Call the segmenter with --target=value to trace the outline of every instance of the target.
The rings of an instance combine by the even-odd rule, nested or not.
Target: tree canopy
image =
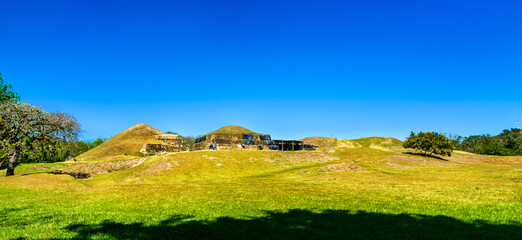
[[[522,131],[517,128],[512,128],[509,130],[505,129],[503,132],[496,136],[492,136],[488,134],[480,135],[474,135],[467,137],[462,138],[462,141],[458,143],[458,148],[461,150],[475,153],[479,154],[494,155],[509,156],[518,155],[522,155]]]
[[[75,118],[65,113],[57,113],[47,112],[40,108],[29,104],[11,101],[7,101],[0,103],[0,147],[6,149],[11,156],[8,165],[7,172],[7,176],[13,175],[16,164],[22,150],[38,147],[49,149],[55,147],[57,141],[67,141],[77,139],[80,129],[79,125]]]
[[[20,100],[20,97],[15,93],[10,90],[13,87],[9,84],[4,84],[1,72],[0,74],[0,102],[15,101]]]
[[[434,154],[445,156],[451,156],[452,150],[456,149],[455,141],[448,138],[445,135],[433,132],[420,132],[416,134],[412,131],[410,135],[406,140],[403,145],[404,148],[411,148],[419,151],[422,155],[431,156]]]

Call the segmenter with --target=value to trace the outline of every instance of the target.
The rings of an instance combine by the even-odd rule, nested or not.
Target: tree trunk
[[[20,153],[18,149],[15,149],[15,150],[8,163],[7,171],[6,176],[9,176],[14,175],[14,169],[16,166],[17,161]]]

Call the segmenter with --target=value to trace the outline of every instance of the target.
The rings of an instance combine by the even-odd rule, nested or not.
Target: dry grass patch
[[[341,139],[339,139],[337,143],[337,147],[342,148],[357,148],[362,147],[361,144],[358,143],[353,141]]]
[[[85,185],[77,181],[74,177],[67,175],[56,175],[48,173],[39,173],[41,174],[36,174],[21,176],[23,175],[17,175],[9,177],[0,177],[0,187],[18,187],[31,189],[50,188],[56,188],[62,190],[81,190],[85,188]]]
[[[268,154],[264,159],[264,161],[271,162],[290,162],[294,163],[301,162],[310,162],[321,163],[333,161],[339,158],[320,152],[291,152],[293,153],[284,154],[280,153]]]
[[[448,158],[450,161],[462,163],[466,163],[499,164],[522,165],[522,156],[501,156],[481,155],[458,151],[456,151],[453,156]]]
[[[63,169],[54,171],[55,174],[66,174],[76,177],[74,178],[82,179],[92,177],[96,175],[103,174],[135,167],[139,165],[144,162],[147,158],[140,158],[140,159],[116,161],[100,163],[92,164],[87,164],[70,168]]]
[[[362,167],[355,164],[349,163],[340,163],[338,164],[332,164],[319,168],[323,171],[328,172],[355,172],[366,171],[366,169]]]
[[[413,155],[403,154],[401,155],[391,155],[385,159],[388,165],[394,167],[405,169],[409,169],[414,168],[421,166],[430,166],[445,167],[452,166],[455,164],[448,161],[427,157]]]
[[[338,139],[327,137],[307,137],[299,140],[302,141],[306,144],[317,145],[315,146],[322,147],[335,147],[337,143]]]
[[[45,170],[49,169],[60,168],[64,166],[62,165],[35,165],[30,167],[31,170]]]
[[[132,174],[130,178],[135,178],[150,175],[155,175],[159,174],[164,171],[172,170],[175,167],[180,165],[177,161],[169,159],[162,159],[148,163],[146,168],[145,169]]]

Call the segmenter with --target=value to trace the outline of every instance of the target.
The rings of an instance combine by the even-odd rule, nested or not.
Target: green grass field
[[[400,147],[400,141],[388,138],[364,138],[355,140],[338,140],[337,147],[310,152],[238,151],[206,151],[177,153],[150,157],[138,166],[82,179],[63,174],[57,175],[49,173],[56,169],[91,166],[94,172],[99,161],[82,161],[51,164],[24,164],[17,167],[13,177],[0,177],[0,239],[331,239],[522,239],[522,157],[483,156],[459,152],[445,159],[428,158],[410,154]]]

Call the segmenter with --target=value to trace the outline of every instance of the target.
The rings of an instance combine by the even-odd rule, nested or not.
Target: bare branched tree
[[[79,125],[75,118],[65,113],[55,113],[47,112],[38,107],[26,103],[14,102],[9,101],[0,103],[0,146],[8,151],[11,156],[8,163],[7,176],[14,175],[14,170],[21,152],[24,150],[36,145],[47,145],[51,146],[57,141],[68,141],[77,139],[80,129]]]

